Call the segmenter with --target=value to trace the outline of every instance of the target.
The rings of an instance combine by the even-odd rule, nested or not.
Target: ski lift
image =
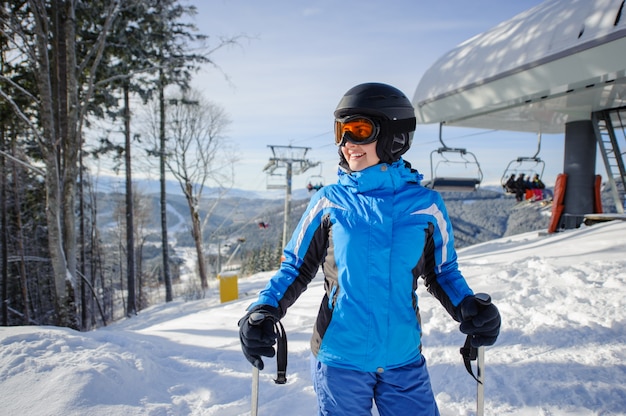
[[[477,190],[483,178],[483,174],[477,159],[475,155],[464,148],[452,148],[447,146],[442,139],[442,123],[440,123],[439,130],[439,141],[443,146],[431,152],[430,158],[431,166],[431,180],[424,185],[427,187],[435,190],[444,191],[469,192]],[[450,170],[450,174],[442,176],[441,171],[445,166],[445,170]],[[436,154],[439,160],[435,163],[433,156]]]
[[[314,175],[310,176],[309,177],[306,182],[307,183],[306,188],[310,193],[319,191],[324,185],[324,177],[322,176],[322,172],[321,163],[320,165],[320,170],[319,174]]]
[[[538,138],[537,151],[533,156],[525,157],[519,157],[509,162],[501,178],[501,184],[506,193],[515,193],[508,189],[507,188],[507,183],[511,176],[515,177],[519,177],[520,174],[524,174],[527,178],[533,178],[536,174],[540,180],[543,180],[543,174],[545,167],[545,162],[539,158],[541,143],[541,132],[538,132]]]
[[[282,174],[268,173],[266,175],[266,189],[270,190],[275,189],[286,189],[285,175]]]
[[[320,190],[324,185],[324,177],[320,174],[316,175],[313,175],[308,178],[306,187],[309,192],[315,192]]]

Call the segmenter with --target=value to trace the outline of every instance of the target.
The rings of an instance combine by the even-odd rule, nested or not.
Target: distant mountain
[[[256,190],[230,189],[227,194],[228,197],[236,198],[255,199],[284,199],[286,191],[281,189],[273,190]],[[124,192],[125,188],[125,180],[123,177],[109,176],[99,176],[93,180],[97,192],[107,193],[116,192]],[[149,179],[141,178],[132,180],[136,188],[142,193],[148,195],[160,195],[160,181],[157,179]],[[166,192],[168,195],[179,196],[183,195],[180,185],[176,180],[166,180]],[[292,199],[303,199],[308,197],[308,190],[297,188],[299,189],[292,189]],[[203,197],[212,198],[218,197],[220,193],[220,189],[216,188],[205,188],[203,191]]]
[[[505,195],[499,187],[486,187],[470,193],[456,192],[441,192],[455,229],[457,247],[461,247],[505,236],[548,227],[549,213],[538,204],[516,210],[516,200],[509,195]],[[278,243],[282,236],[285,190],[253,190],[232,189],[212,208],[219,196],[219,190],[215,188],[206,188],[203,193],[202,213],[203,217],[208,209],[213,209],[205,230],[205,238],[210,239],[212,234],[233,238],[246,238],[248,247],[255,247],[270,239]],[[168,225],[178,244],[192,245],[188,224],[180,224],[188,218],[188,206],[177,181],[167,181]],[[105,176],[97,178],[95,186],[99,197],[100,224],[113,223],[114,204],[122,204],[125,187],[123,180],[116,177]],[[160,184],[159,180],[140,179],[133,182],[139,194],[147,198],[150,213],[147,225],[157,235],[160,224]],[[293,229],[307,205],[310,195],[305,189],[297,189],[292,192],[291,212],[288,226]],[[259,233],[259,222],[266,223],[270,226]]]
[[[229,191],[226,197],[217,200],[219,193],[214,189],[205,189],[200,205],[202,218],[210,209],[211,214],[204,229],[206,252],[216,252],[217,248],[231,247],[222,254],[227,257],[239,241],[246,240],[240,251],[240,255],[268,244],[278,247],[281,243],[284,219],[284,191],[254,191],[235,189]],[[514,196],[503,194],[501,187],[484,187],[475,192],[468,193],[456,192],[441,192],[455,230],[455,247],[460,248],[502,237],[536,230],[546,230],[550,220],[550,206],[545,206],[540,203],[516,203]],[[189,224],[189,212],[186,201],[176,182],[170,180],[167,184],[168,196],[168,227],[171,235],[170,242],[175,248],[193,247]],[[117,178],[99,178],[96,188],[98,192],[98,225],[110,230],[121,227],[114,220],[114,214],[124,200],[124,184]],[[136,186],[144,198],[144,205],[149,212],[145,224],[146,241],[155,246],[160,245],[160,223],[159,182],[152,180],[136,180]],[[311,197],[307,191],[298,189],[292,193],[291,210],[288,220],[288,238],[299,220]],[[610,204],[608,197],[604,203],[607,208]]]

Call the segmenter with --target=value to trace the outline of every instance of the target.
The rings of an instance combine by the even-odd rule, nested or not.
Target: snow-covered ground
[[[496,345],[486,349],[485,409],[487,415],[626,415],[626,222],[610,222],[549,235],[532,232],[472,246],[459,251],[461,269],[475,291],[490,292],[503,317],[502,333]],[[266,273],[239,280],[239,300],[220,305],[217,284],[213,281],[212,292],[206,300],[159,305],[109,327],[85,333],[54,327],[20,327],[0,328],[0,412],[4,415],[220,415],[245,415],[250,413],[251,367],[241,354],[236,322],[272,273]],[[310,381],[308,341],[322,291],[322,279],[318,277],[283,319],[289,340],[288,384],[274,385],[275,362],[269,359],[260,378],[260,415],[316,415],[316,401]],[[474,415],[476,384],[463,367],[459,349],[465,339],[440,305],[420,287],[420,307],[425,328],[424,351],[442,415]]]

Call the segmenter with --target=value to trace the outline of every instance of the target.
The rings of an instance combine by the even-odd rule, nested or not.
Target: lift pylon
[[[271,145],[268,145],[272,151],[273,156],[269,160],[268,164],[263,169],[270,177],[274,178],[282,176],[275,171],[285,169],[284,177],[285,201],[282,243],[282,247],[286,246],[287,239],[288,223],[289,213],[291,209],[292,180],[293,175],[301,174],[311,168],[319,165],[319,162],[314,162],[306,158],[306,154],[311,149],[307,147]],[[279,187],[275,183],[270,186],[268,181],[268,189],[276,189]]]

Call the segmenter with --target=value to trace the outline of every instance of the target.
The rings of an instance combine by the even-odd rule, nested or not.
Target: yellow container
[[[220,302],[222,303],[227,302],[238,299],[238,274],[229,274],[227,273],[223,275],[221,274],[217,276],[220,282]]]

